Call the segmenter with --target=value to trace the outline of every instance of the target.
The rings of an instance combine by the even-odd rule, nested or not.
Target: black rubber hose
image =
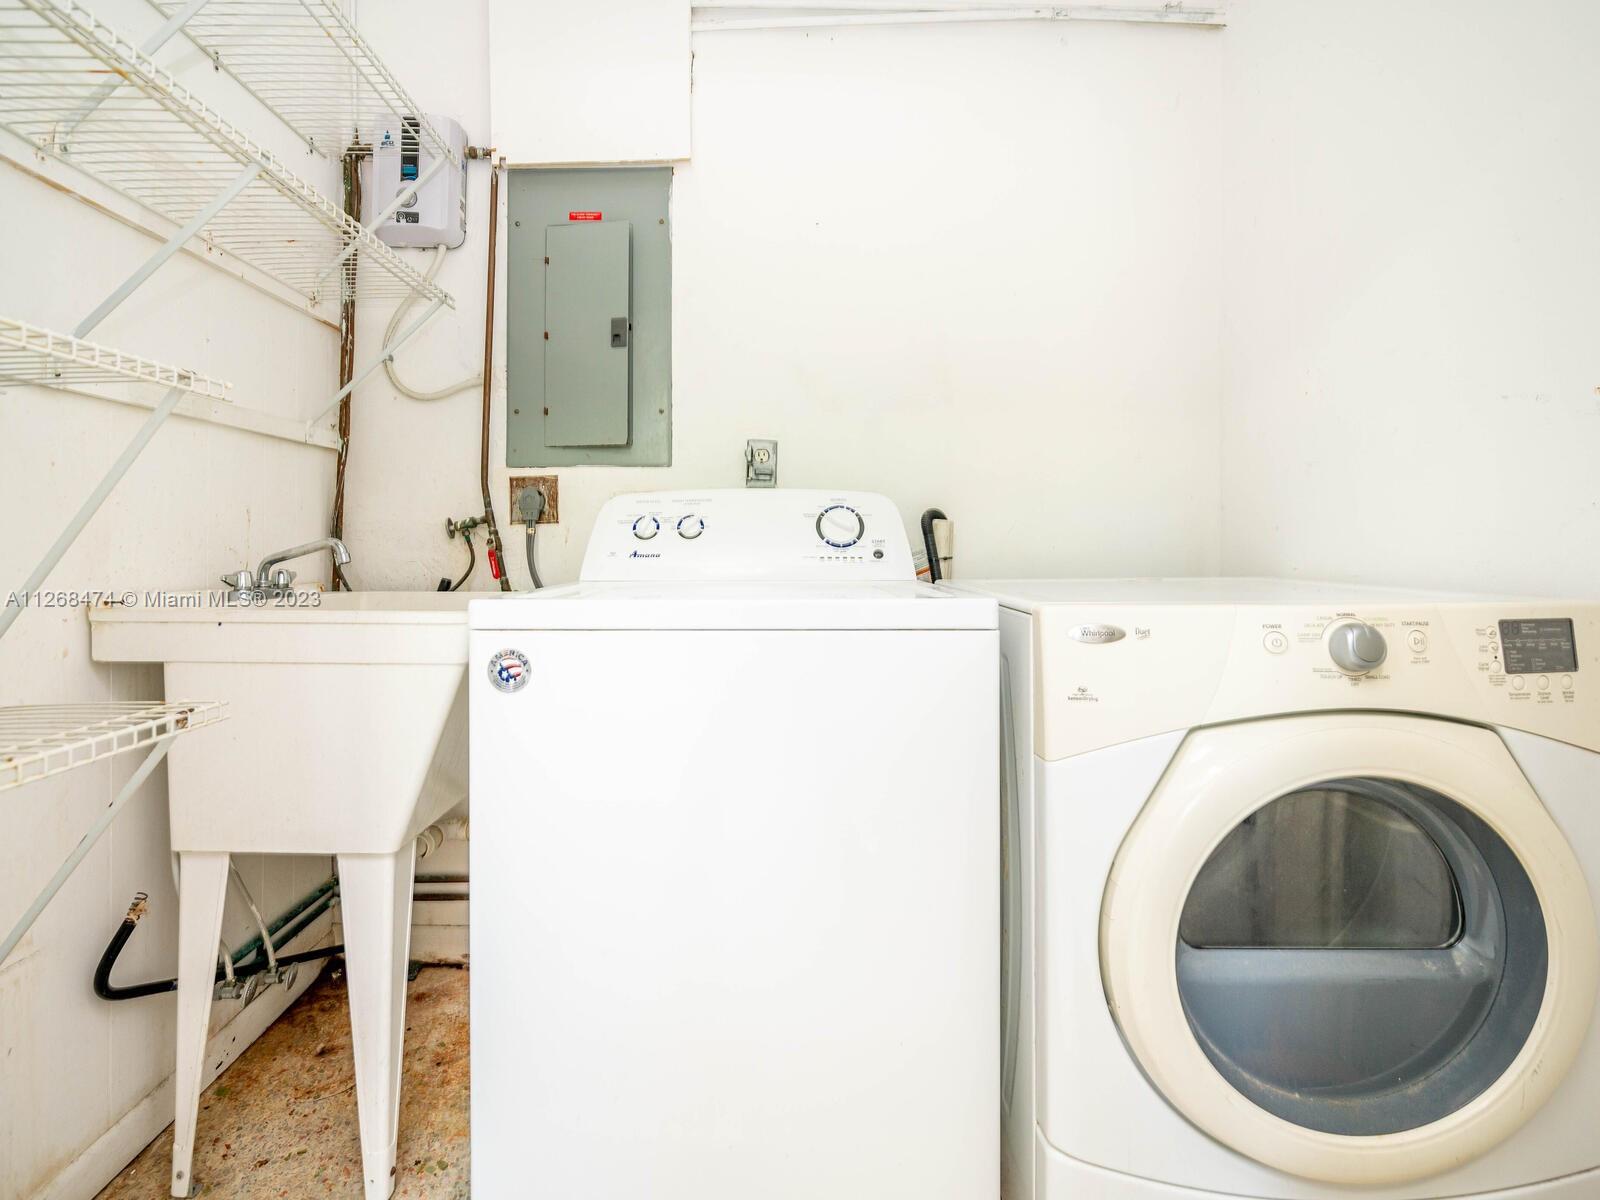
[[[943,510],[936,508],[928,508],[922,515],[920,523],[925,552],[929,568],[929,581],[935,583],[941,579],[937,549],[933,529],[934,520],[948,520]]]
[[[110,981],[111,974],[120,955],[145,911],[145,900],[141,897],[136,900],[108,943],[96,967],[93,980],[94,993],[105,1001],[124,1001],[176,991],[177,978],[157,980],[126,986],[113,985]],[[343,953],[344,946],[336,946],[277,957],[276,962],[280,967],[314,961]],[[234,978],[247,978],[265,972],[270,965],[264,955],[256,961],[234,971]],[[220,966],[215,973],[214,982],[221,982],[226,976]]]
[[[448,589],[452,592],[460,590],[474,570],[476,561],[475,548],[471,538],[470,530],[463,529],[462,534],[469,552],[469,562],[461,577]]]
[[[136,927],[136,919],[130,916],[125,918],[113,935],[98,963],[94,974],[93,985],[95,994],[103,1000],[112,1001],[129,1000],[176,990],[177,979],[155,981],[122,987],[115,986],[110,983],[110,975],[116,961]]]

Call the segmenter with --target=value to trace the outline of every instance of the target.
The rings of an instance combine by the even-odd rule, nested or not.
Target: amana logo
[[[634,549],[628,557],[635,559],[656,559],[662,557],[659,552],[646,553]]]
[[[1092,644],[1105,644],[1122,640],[1126,635],[1124,629],[1108,624],[1083,624],[1070,628],[1067,632],[1067,636],[1075,641]]]

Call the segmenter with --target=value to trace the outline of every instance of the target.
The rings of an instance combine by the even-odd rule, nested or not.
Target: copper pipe
[[[480,460],[480,480],[489,554],[498,565],[500,590],[508,593],[511,589],[502,544],[495,519],[490,482],[490,441],[494,322],[495,311],[499,181],[504,162],[503,158],[494,163],[491,172],[488,208],[488,255],[485,311]]]
[[[339,442],[332,513],[329,534],[342,540],[346,475],[350,445],[352,396],[347,394],[340,401],[338,413]],[[348,288],[341,299],[341,338],[339,358],[339,383],[342,390],[354,375],[355,356],[355,315],[354,288]],[[343,156],[344,211],[359,222],[361,209],[360,155],[352,151]],[[351,591],[338,560],[334,559],[331,565],[332,588],[336,591]],[[355,260],[352,256],[350,270],[356,270]]]

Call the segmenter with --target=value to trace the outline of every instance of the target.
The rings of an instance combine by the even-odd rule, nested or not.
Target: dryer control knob
[[[1378,630],[1363,622],[1351,620],[1336,624],[1329,632],[1328,650],[1336,666],[1349,675],[1364,675],[1382,665],[1387,655],[1386,641]]]

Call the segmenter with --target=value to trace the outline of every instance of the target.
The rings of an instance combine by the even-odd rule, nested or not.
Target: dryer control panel
[[[1353,605],[1059,603],[1039,606],[1034,613],[1040,687],[1036,742],[1045,758],[1061,757],[1159,732],[1276,714],[1351,709],[1411,712],[1516,728],[1600,751],[1600,604],[1553,601],[1402,603],[1365,600]]]
[[[596,520],[579,579],[586,582],[724,580],[812,581],[909,581],[916,577],[905,526],[893,501],[874,493],[787,489],[725,489],[624,495],[608,501]]]

